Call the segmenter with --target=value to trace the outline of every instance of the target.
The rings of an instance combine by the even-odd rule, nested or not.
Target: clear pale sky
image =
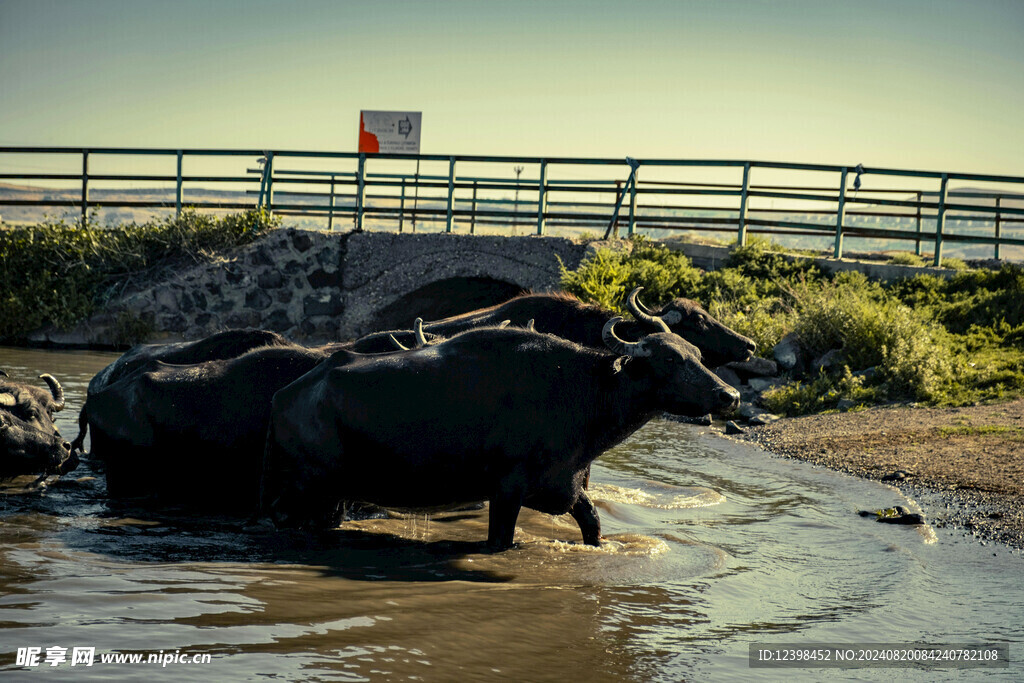
[[[423,153],[781,160],[1024,175],[1024,2],[1017,0],[674,1],[354,2],[273,1],[0,0],[0,145],[199,147],[355,151],[359,109],[423,111]]]

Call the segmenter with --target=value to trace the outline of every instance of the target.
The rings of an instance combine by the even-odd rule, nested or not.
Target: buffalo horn
[[[416,318],[414,322],[414,331],[416,343],[415,348],[422,348],[428,345],[423,329],[423,322],[422,318]]]
[[[509,326],[511,322],[511,320],[503,320],[496,326],[499,328],[505,328]]]
[[[8,393],[0,393],[0,406],[7,407],[14,407],[16,404],[16,399],[12,394]]]
[[[617,323],[622,321],[622,317],[616,316],[607,322],[602,331],[602,338],[607,347],[616,354],[634,357],[650,356],[650,352],[644,349],[641,342],[628,342],[623,340],[616,335],[613,328]]]
[[[59,382],[51,374],[42,374],[39,378],[46,382],[50,389],[54,400],[53,411],[57,412],[64,409],[65,405],[65,401],[64,392]]]
[[[527,323],[525,327],[528,331],[535,332],[535,321],[532,317]]]
[[[627,306],[629,310],[637,320],[649,326],[657,328],[662,332],[671,332],[671,330],[666,322],[658,316],[652,314],[638,299],[638,293],[644,288],[641,285],[632,291],[627,298]]]
[[[407,351],[410,350],[397,340],[393,334],[388,334],[389,338],[398,350]]]
[[[7,377],[9,376],[7,372],[2,369],[0,369],[0,377]]]

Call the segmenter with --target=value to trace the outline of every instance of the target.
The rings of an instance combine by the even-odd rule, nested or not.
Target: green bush
[[[677,296],[695,299],[722,323],[755,340],[764,357],[785,334],[795,331],[811,358],[841,348],[843,365],[806,376],[799,367],[790,374],[791,382],[766,394],[763,399],[776,412],[795,414],[833,409],[841,398],[867,404],[891,401],[913,401],[939,405],[961,405],[1024,395],[1024,283],[1024,268],[1007,264],[997,270],[966,270],[946,279],[924,274],[882,286],[858,272],[845,272],[830,276],[805,261],[785,259],[763,240],[753,240],[745,247],[734,249],[724,268],[704,274],[656,243],[643,242],[631,255],[599,252],[574,271],[563,271],[563,283],[570,292],[620,310],[622,296],[638,283],[650,288],[643,298],[652,306]]]
[[[273,219],[260,209],[219,218],[186,210],[180,216],[141,225],[135,224],[109,229],[98,229],[89,225],[69,225],[60,220],[32,227],[0,230],[0,340],[16,341],[46,324],[68,327],[87,317],[100,305],[120,292],[131,280],[142,280],[161,267],[203,260],[222,250],[250,242],[279,225],[279,219]]]
[[[822,372],[808,382],[796,381],[767,391],[763,396],[762,401],[765,407],[775,413],[791,416],[835,410],[840,400],[852,400],[858,405],[872,404],[884,399],[884,390],[877,387],[867,387],[862,376],[854,375],[847,366],[841,374],[835,375]]]
[[[805,290],[798,302],[798,314],[794,327],[804,348],[812,355],[819,355],[833,349],[841,349],[845,363],[855,371],[875,367],[880,379],[888,383],[887,397],[925,401],[937,398],[950,378],[951,369],[949,360],[954,354],[948,332],[893,298],[879,284],[870,282],[862,273],[848,272],[817,288]]]
[[[1024,325],[1024,268],[1014,264],[1004,264],[997,270],[979,269],[958,273],[948,280],[930,275],[922,275],[897,282],[891,287],[891,291],[907,305],[927,313],[952,332],[964,334],[974,325],[990,327],[1004,321],[1013,326]]]
[[[574,272],[561,266],[561,284],[564,290],[620,313],[624,313],[624,297],[636,287],[643,286],[644,292],[641,299],[650,306],[658,306],[675,297],[690,297],[701,277],[701,272],[693,267],[686,256],[642,237],[634,238],[632,251],[626,252],[599,250],[592,256],[585,259]]]

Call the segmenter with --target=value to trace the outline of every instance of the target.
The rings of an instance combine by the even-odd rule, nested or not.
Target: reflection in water
[[[573,520],[523,510],[514,551],[486,554],[486,509],[425,516],[401,514],[345,523],[340,530],[317,534],[243,527],[239,520],[208,518],[105,501],[102,468],[91,462],[42,491],[8,483],[0,500],[0,669],[14,669],[17,647],[94,646],[98,651],[211,653],[214,662],[202,666],[202,677],[331,680],[568,680],[779,679],[778,672],[747,668],[749,642],[1022,642],[1022,557],[941,536],[931,545],[915,530],[876,524],[856,516],[856,510],[910,504],[895,490],[770,457],[755,449],[701,434],[691,426],[656,420],[594,465],[592,491],[608,539],[600,549],[583,545]],[[88,379],[117,354],[62,353],[0,349],[0,366],[17,378],[30,380],[43,371],[56,374],[65,386],[69,409],[58,416],[61,433],[72,438]],[[796,678],[891,679],[892,670],[795,670]],[[100,663],[74,672],[75,680],[142,677],[135,667]],[[194,681],[198,665],[162,668],[159,677]],[[899,671],[900,678],[935,679],[935,672]],[[1022,670],[1016,665],[996,675],[1019,679]]]

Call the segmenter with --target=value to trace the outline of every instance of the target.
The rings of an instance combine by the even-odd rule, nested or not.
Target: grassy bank
[[[31,227],[0,230],[0,343],[19,343],[32,331],[48,324],[68,327],[86,318],[137,281],[151,280],[163,270],[207,259],[219,251],[251,242],[280,224],[259,210],[217,217],[186,210],[177,218],[106,229],[85,225],[50,222]],[[133,342],[132,321],[125,320],[125,343]]]
[[[996,270],[962,270],[949,280],[923,275],[883,285],[853,271],[830,275],[808,261],[788,262],[765,241],[752,241],[749,246],[734,249],[724,268],[707,273],[693,267],[685,256],[642,238],[630,253],[600,251],[574,271],[563,271],[563,287],[581,297],[620,310],[624,293],[639,285],[645,286],[644,300],[652,305],[678,296],[697,300],[725,324],[757,341],[760,355],[771,357],[771,350],[787,333],[796,335],[807,362],[788,375],[788,383],[764,395],[768,408],[790,416],[832,410],[843,400],[865,405],[895,402],[917,402],[932,405],[964,405],[1024,396],[1024,268],[1007,264]],[[815,363],[831,351],[830,364]]]

